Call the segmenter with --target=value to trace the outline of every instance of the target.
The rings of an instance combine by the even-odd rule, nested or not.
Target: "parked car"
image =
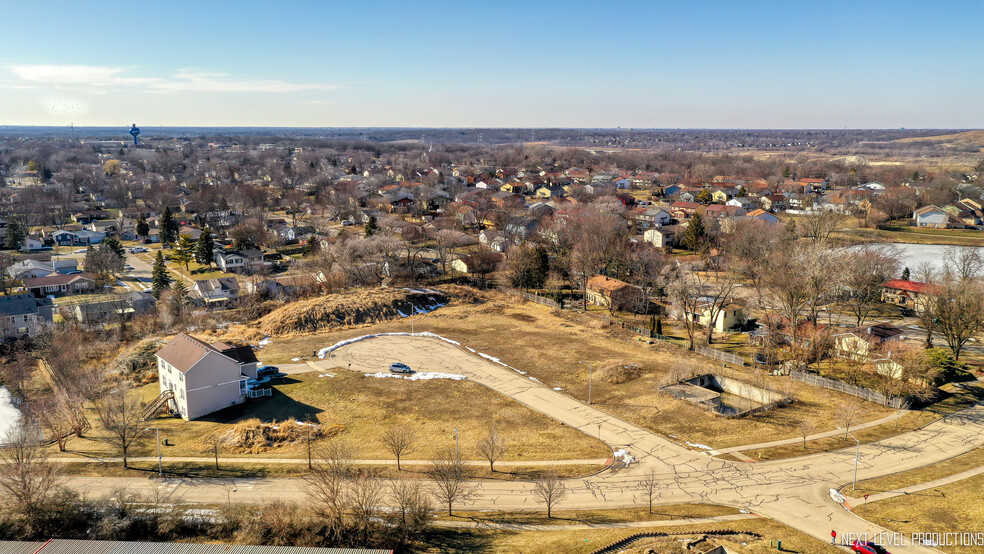
[[[863,554],[890,554],[885,548],[871,541],[863,542],[855,539],[851,547],[852,552]]]
[[[354,225],[354,221],[350,220],[347,219],[342,221],[342,225],[345,226],[350,226]]]
[[[404,373],[408,374],[412,372],[411,368],[407,365],[403,363],[391,363],[389,368],[391,373]]]
[[[279,373],[279,368],[275,366],[269,365],[264,365],[257,369],[257,378],[274,375]]]

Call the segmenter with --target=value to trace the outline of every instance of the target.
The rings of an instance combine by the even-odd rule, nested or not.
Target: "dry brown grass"
[[[642,368],[638,364],[622,361],[615,361],[617,362],[607,364],[600,368],[598,372],[598,378],[606,383],[615,384],[622,384],[640,378],[643,373]]]
[[[418,308],[447,303],[447,296],[441,292],[435,292],[431,294],[412,292],[406,289],[387,289],[363,289],[352,292],[327,295],[289,303],[271,312],[260,319],[255,327],[260,333],[271,336],[278,336],[299,333],[322,331],[343,326],[349,326],[401,318],[402,314],[411,314],[415,306]]]
[[[570,312],[560,312],[537,304],[522,302],[513,296],[495,292],[481,293],[483,301],[476,304],[454,304],[415,319],[415,331],[429,331],[456,340],[477,351],[497,357],[505,363],[528,372],[547,386],[561,388],[563,393],[582,400],[588,399],[588,365],[577,362],[593,360],[595,371],[592,388],[592,399],[596,406],[622,418],[677,440],[705,444],[718,448],[796,437],[798,423],[805,419],[814,422],[817,432],[836,428],[840,404],[853,401],[854,397],[769,375],[755,368],[734,369],[747,381],[779,390],[789,389],[797,399],[792,405],[739,420],[727,420],[716,417],[688,403],[661,394],[656,390],[663,380],[682,370],[716,371],[721,366],[679,348],[659,343],[651,344],[630,333],[609,326],[597,318]],[[410,331],[410,324],[404,319],[348,329],[275,340],[261,352],[265,363],[279,363],[355,336],[374,333]],[[636,379],[613,384],[599,377],[601,368],[637,364]],[[864,414],[859,422],[873,420],[892,413],[891,409],[863,402]]]
[[[579,459],[606,459],[612,452],[596,439],[564,425],[475,383],[469,381],[378,379],[345,370],[334,377],[321,377],[315,372],[290,376],[274,386],[273,396],[226,409],[194,421],[160,417],[147,425],[161,428],[161,436],[173,444],[164,449],[164,456],[212,456],[210,437],[224,435],[238,425],[242,429],[256,429],[255,420],[267,425],[293,418],[298,421],[310,420],[325,429],[345,429],[334,436],[355,446],[357,458],[393,460],[380,438],[391,425],[409,425],[419,437],[419,448],[405,458],[429,460],[439,449],[454,445],[454,428],[458,429],[462,457],[472,460],[483,460],[476,448],[476,443],[486,432],[490,421],[495,421],[508,443],[509,451],[501,460],[518,461]],[[69,453],[60,453],[52,446],[54,456],[116,456],[116,451],[98,424],[97,414],[88,409],[87,415],[95,426],[84,439],[73,439],[68,442]],[[219,446],[219,457],[307,458],[306,429],[300,429],[301,437],[279,443],[255,454],[246,453],[233,446]],[[132,452],[133,457],[157,455],[153,432],[148,434]],[[145,402],[152,400],[160,390],[155,383],[139,388]],[[314,438],[315,448],[327,438]]]
[[[860,506],[854,509],[864,518],[892,530],[904,533],[908,537],[912,533],[982,533],[981,523],[984,519],[984,499],[981,495],[981,491],[984,487],[984,475],[979,475],[974,477],[936,488],[909,495],[905,495]],[[942,548],[947,553],[962,554],[980,553],[983,548],[979,545],[967,545],[963,546],[946,546]]]
[[[344,431],[344,426],[337,424],[326,426],[298,423],[296,419],[292,417],[282,421],[264,422],[257,418],[252,418],[232,424],[230,428],[219,434],[218,438],[224,446],[236,452],[256,454],[267,452],[271,450],[312,440],[335,437]]]
[[[865,480],[858,483],[855,491],[846,490],[846,494],[857,497],[867,494],[872,494],[899,489],[918,484],[936,480],[976,468],[984,465],[984,449],[976,449],[969,452],[930,466],[869,480]]]

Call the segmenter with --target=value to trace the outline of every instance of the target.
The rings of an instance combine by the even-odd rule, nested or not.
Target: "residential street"
[[[640,479],[652,470],[660,477],[659,504],[698,502],[728,505],[759,514],[826,541],[834,529],[842,539],[857,533],[880,534],[888,531],[866,521],[831,499],[827,491],[851,482],[855,468],[853,448],[791,459],[752,464],[724,461],[684,447],[549,388],[515,370],[471,354],[439,338],[416,336],[382,336],[352,343],[331,352],[330,360],[338,367],[368,372],[384,371],[393,360],[408,363],[414,370],[463,374],[471,379],[553,418],[603,440],[614,449],[625,448],[637,461],[626,469],[619,464],[597,476],[567,481],[570,493],[559,508],[602,509],[646,504],[645,494],[639,489]],[[978,405],[925,428],[860,447],[859,481],[929,465],[984,445],[984,405]],[[262,502],[279,498],[302,499],[305,482],[299,479],[259,479],[239,481],[215,479],[164,479],[164,486],[175,491],[184,502]],[[461,504],[460,509],[543,509],[531,492],[531,482],[483,481],[474,483],[477,493],[472,501]],[[91,494],[104,494],[123,484],[135,491],[154,489],[158,482],[148,479],[77,477],[70,484]],[[911,545],[891,545],[891,552],[931,552],[935,549]]]

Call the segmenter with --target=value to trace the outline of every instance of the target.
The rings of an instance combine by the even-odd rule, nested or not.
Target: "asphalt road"
[[[889,531],[864,520],[830,498],[828,491],[851,483],[855,471],[854,448],[789,459],[758,463],[730,462],[682,447],[667,439],[551,389],[516,371],[484,359],[437,338],[414,336],[382,336],[346,345],[334,351],[330,359],[340,369],[352,364],[352,369],[369,373],[386,370],[393,360],[407,363],[416,370],[462,374],[473,380],[568,425],[600,438],[614,449],[625,448],[638,460],[628,468],[616,466],[593,477],[565,481],[570,493],[558,508],[599,509],[646,505],[647,499],[640,487],[640,480],[651,471],[659,478],[659,504],[699,502],[732,506],[773,519],[827,542],[833,529],[841,539],[860,534],[879,535]],[[984,445],[984,405],[978,405],[925,428],[860,447],[857,479],[862,480],[930,465]],[[137,479],[75,477],[70,484],[91,494],[108,493],[121,485],[148,492],[160,485],[175,492],[183,502],[216,503],[228,501],[249,502],[304,498],[304,482],[299,479],[166,479],[161,482]],[[543,509],[532,493],[532,482],[486,480],[473,483],[475,495],[458,509],[489,510]],[[909,544],[890,546],[892,552],[936,552],[930,547]]]

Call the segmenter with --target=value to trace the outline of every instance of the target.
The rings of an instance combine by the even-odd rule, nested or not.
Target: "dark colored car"
[[[868,541],[864,542],[855,540],[851,547],[851,550],[856,553],[863,554],[890,554],[885,548],[873,542]]]
[[[279,368],[275,366],[269,365],[264,365],[257,369],[257,378],[273,375],[279,373]]]

